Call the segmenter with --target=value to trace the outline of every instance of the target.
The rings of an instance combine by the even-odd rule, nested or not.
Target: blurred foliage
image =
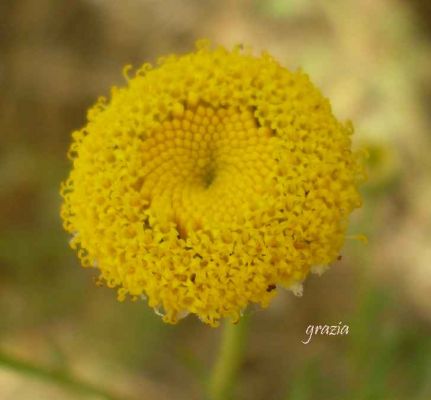
[[[60,226],[58,184],[67,175],[68,163],[65,157],[72,130],[84,124],[87,108],[113,84],[122,84],[121,67],[131,62],[137,65],[170,52],[181,52],[192,48],[195,38],[206,37],[229,46],[239,42],[251,44],[256,50],[267,49],[290,68],[303,67],[331,100],[337,117],[353,120],[356,128],[355,143],[367,149],[369,182],[364,186],[364,208],[355,214],[350,227],[351,234],[367,233],[369,245],[348,239],[342,253],[343,258],[321,277],[309,277],[302,299],[281,293],[268,310],[252,312],[250,339],[234,399],[312,400],[431,399],[431,308],[429,297],[431,286],[431,221],[429,207],[431,196],[430,119],[428,109],[431,93],[430,9],[427,1],[365,0],[298,1],[268,0],[186,0],[135,0],[128,2],[85,0],[58,2],[51,0],[0,1],[0,245],[0,351],[48,367],[72,372],[76,376],[132,398],[161,399],[200,399],[207,372],[216,353],[220,332],[203,326],[191,317],[174,326],[166,326],[144,303],[117,303],[114,291],[94,286],[94,271],[81,269]],[[0,398],[6,400],[92,398],[0,368]],[[349,336],[315,336],[308,345],[301,344],[309,324],[336,324],[340,321],[350,325]]]

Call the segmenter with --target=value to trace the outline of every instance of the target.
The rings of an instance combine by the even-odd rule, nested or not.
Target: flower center
[[[209,166],[207,169],[203,178],[204,178],[204,186],[207,188],[211,185],[215,177],[215,172],[213,167]]]
[[[271,129],[259,126],[251,109],[241,110],[235,107],[214,107],[202,105],[186,109],[177,103],[171,118],[154,131],[151,137],[143,141],[143,152],[145,161],[143,171],[143,192],[147,197],[160,220],[175,221],[180,228],[182,234],[186,234],[189,228],[193,229],[229,223],[257,193],[261,193],[265,179],[274,167],[272,133]]]

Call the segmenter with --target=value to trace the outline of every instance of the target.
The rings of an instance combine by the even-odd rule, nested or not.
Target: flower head
[[[344,239],[348,216],[362,202],[356,188],[362,177],[362,168],[358,158],[351,150],[352,125],[339,123],[333,115],[329,103],[302,72],[290,72],[267,54],[257,57],[239,48],[229,51],[222,47],[212,48],[204,41],[193,53],[160,59],[157,67],[143,66],[129,79],[126,87],[113,89],[110,101],[101,98],[89,112],[87,125],[74,133],[69,155],[74,163],[69,177],[62,185],[64,227],[74,236],[70,243],[76,250],[83,266],[99,268],[101,282],[118,289],[118,297],[147,298],[150,307],[164,310],[164,321],[174,323],[186,313],[194,313],[204,322],[215,326],[222,317],[239,318],[241,312],[249,303],[268,304],[279,286],[297,288],[314,265],[327,265],[337,258]]]

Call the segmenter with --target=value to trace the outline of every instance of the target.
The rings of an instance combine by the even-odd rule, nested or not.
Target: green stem
[[[209,400],[226,400],[232,397],[231,394],[236,377],[240,368],[245,346],[246,335],[250,317],[246,316],[241,318],[240,322],[235,325],[228,321],[225,322],[221,340],[221,345],[218,356],[211,374],[208,387],[208,396]]]
[[[63,386],[67,387],[72,390],[83,395],[93,395],[105,400],[124,400],[124,397],[119,397],[114,395],[103,389],[89,383],[84,382],[64,372],[43,367],[0,353],[0,367],[5,367],[30,376]]]

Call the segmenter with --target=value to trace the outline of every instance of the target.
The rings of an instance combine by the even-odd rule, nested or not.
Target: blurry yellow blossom
[[[369,178],[367,181],[367,190],[377,192],[387,192],[391,186],[395,184],[400,174],[401,166],[400,167],[401,161],[399,155],[391,145],[374,141],[361,142],[361,147],[365,149],[367,154],[366,163],[367,170],[369,173]]]
[[[239,47],[231,51],[200,42],[195,52],[182,56],[173,55],[160,59],[156,68],[146,64],[131,78],[125,70],[128,86],[113,89],[110,100],[101,98],[89,112],[87,125],[74,133],[69,155],[73,162],[70,177],[62,184],[64,228],[73,235],[71,242],[84,267],[97,267],[100,271],[100,281],[118,289],[118,297],[147,298],[150,307],[163,311],[165,322],[174,323],[187,313],[193,313],[206,323],[215,327],[223,316],[237,321],[243,309],[252,302],[266,307],[279,286],[297,289],[313,266],[326,266],[337,258],[344,239],[348,216],[362,202],[356,188],[363,176],[360,158],[351,151],[352,125],[339,123],[332,114],[330,104],[310,82],[306,74],[286,70],[267,53],[257,57]]]

